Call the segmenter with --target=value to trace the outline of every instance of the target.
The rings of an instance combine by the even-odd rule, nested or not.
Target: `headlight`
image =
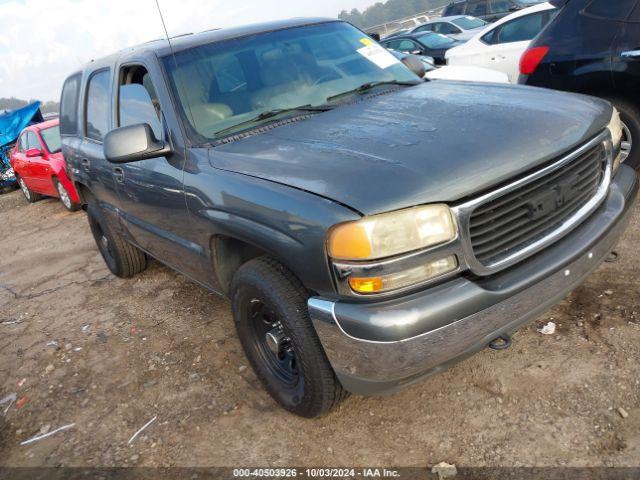
[[[423,249],[447,242],[455,239],[457,235],[457,229],[449,207],[445,205],[431,205],[368,217],[358,221],[342,224],[333,228],[329,234],[328,251],[331,258],[335,260],[375,260]]]
[[[613,114],[610,122],[607,128],[608,128],[611,133],[613,142],[614,152],[614,162],[613,169],[614,173],[619,167],[621,162],[621,147],[623,135],[623,127],[618,110],[614,108]]]

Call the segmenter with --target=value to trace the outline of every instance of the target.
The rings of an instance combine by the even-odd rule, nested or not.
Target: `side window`
[[[489,9],[491,13],[497,14],[509,12],[512,4],[509,0],[491,0]]]
[[[110,98],[109,94],[110,74],[110,70],[104,70],[93,74],[89,81],[86,104],[85,137],[101,142],[106,134],[109,130],[110,108]]]
[[[583,11],[584,14],[601,18],[612,20],[622,21],[627,20],[638,0],[618,0],[614,1],[608,0],[592,0],[585,8]]]
[[[433,30],[438,33],[447,35],[448,34],[456,34],[461,33],[460,29],[450,24],[446,23],[440,23],[436,24],[438,28]]]
[[[446,16],[461,15],[465,13],[465,5],[464,1],[459,3],[455,3],[451,5],[447,8]]]
[[[496,39],[497,38],[496,33],[499,29],[500,28],[497,28],[490,31],[484,35],[480,40],[486,44],[491,45],[495,43]]]
[[[640,1],[634,9],[629,19],[630,22],[639,23],[640,23]]]
[[[128,66],[123,68],[120,75],[118,109],[118,126],[126,126],[146,123],[150,125],[157,139],[163,139],[161,123],[161,113],[160,106],[155,89],[152,83],[151,78],[145,67],[141,66]]]
[[[413,41],[409,40],[401,40],[398,45],[397,50],[398,50],[409,53],[420,49]]]
[[[540,32],[544,25],[545,11],[518,18],[501,26],[496,38],[494,38],[494,43],[501,44],[533,40]]]
[[[427,24],[429,25],[424,25],[420,27],[419,27],[414,31],[417,32],[434,31],[435,25],[436,24]]]
[[[471,0],[467,7],[467,15],[479,17],[487,15],[487,0]]]
[[[78,131],[78,111],[81,80],[81,74],[77,74],[68,78],[63,85],[62,94],[60,105],[60,130],[62,135],[77,135]]]
[[[27,133],[27,138],[28,148],[26,149],[35,149],[42,150],[42,147],[35,133],[30,131],[28,132]]]
[[[26,132],[21,135],[19,142],[19,151],[24,153],[29,148],[28,145],[28,137],[27,132]]]

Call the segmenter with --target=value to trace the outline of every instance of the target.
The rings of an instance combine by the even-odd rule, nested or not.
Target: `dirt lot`
[[[516,336],[514,347],[504,353],[486,351],[442,374],[388,399],[350,398],[336,411],[316,421],[297,419],[280,410],[261,388],[245,360],[235,334],[228,303],[157,263],[131,282],[110,276],[91,239],[84,212],[68,214],[58,202],[50,199],[28,206],[18,191],[0,197],[0,399],[15,392],[21,405],[0,405],[0,466],[407,466],[425,466],[443,461],[463,466],[638,466],[640,462],[640,256],[640,214],[619,248],[619,262],[605,265],[566,301]],[[20,441],[73,422],[73,428],[25,447]],[[543,336],[535,329],[551,319],[560,324],[555,336]],[[129,447],[128,439],[155,415],[158,419]]]

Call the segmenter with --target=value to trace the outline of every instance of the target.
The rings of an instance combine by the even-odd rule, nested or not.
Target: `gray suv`
[[[81,196],[97,246],[113,274],[127,279],[145,270],[148,257],[154,257],[208,289],[230,298],[238,335],[255,373],[275,400],[294,414],[314,418],[338,404],[348,392],[367,395],[390,394],[489,346],[500,350],[511,343],[510,335],[567,295],[610,254],[627,225],[638,188],[635,171],[619,163],[621,128],[617,113],[608,102],[589,97],[525,87],[421,80],[402,63],[355,27],[335,20],[296,20],[209,32],[145,44],[93,62],[66,80],[61,98],[61,131],[68,170]]]

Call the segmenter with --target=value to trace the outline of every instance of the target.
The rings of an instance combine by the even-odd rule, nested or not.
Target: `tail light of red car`
[[[545,46],[540,46],[529,49],[525,52],[521,58],[520,63],[520,73],[523,75],[530,75],[534,74],[538,67],[549,51],[549,47]]]

